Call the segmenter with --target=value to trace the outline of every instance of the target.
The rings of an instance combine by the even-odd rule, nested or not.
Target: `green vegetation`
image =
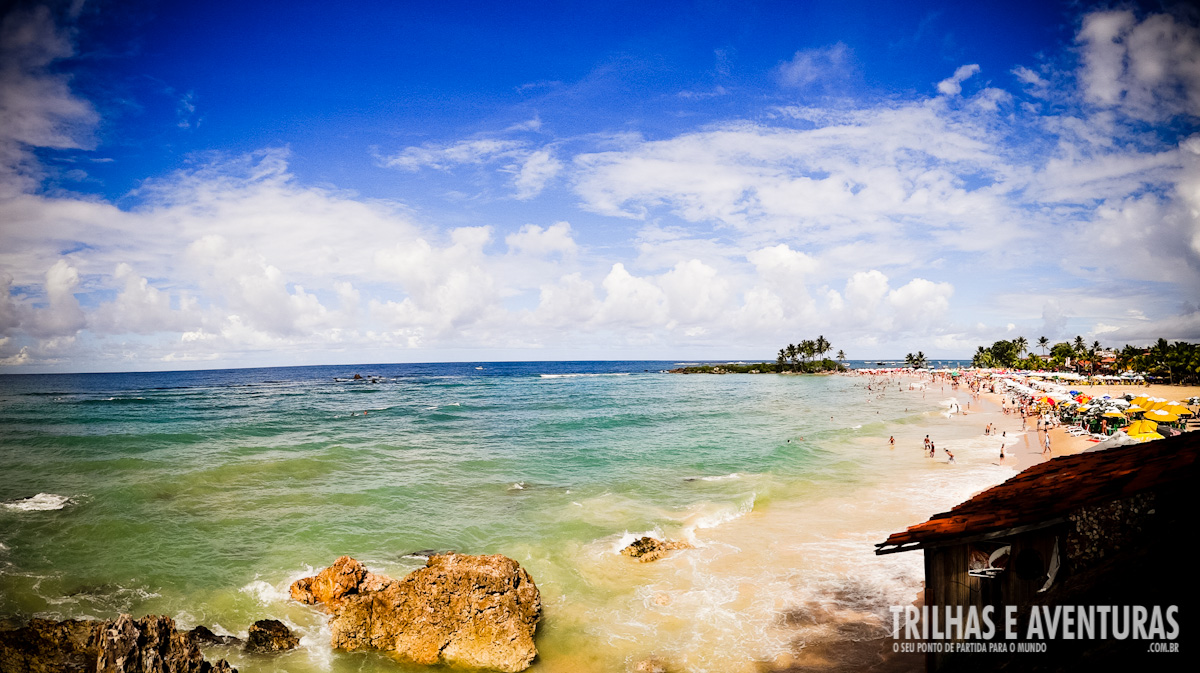
[[[1132,372],[1174,383],[1200,383],[1200,345],[1181,341],[1170,343],[1165,339],[1160,339],[1151,347],[1138,347],[1127,345],[1120,349],[1105,349],[1097,339],[1089,346],[1080,335],[1070,342],[1060,342],[1049,347],[1050,340],[1043,336],[1036,341],[1044,356],[1039,356],[1026,353],[1028,341],[1023,337],[1010,341],[1003,340],[995,342],[989,347],[980,346],[972,359],[972,366],[1014,368],[1033,370],[1070,371],[1088,375]]]
[[[839,361],[845,358],[844,352],[839,350],[837,362],[823,356],[832,349],[830,342],[821,335],[815,340],[804,340],[797,344],[791,344],[779,350],[776,361],[774,371],[781,372],[789,371],[810,373],[828,371],[842,371],[846,369]],[[821,360],[816,360],[816,356],[821,356]]]
[[[911,353],[905,355],[905,365],[910,368],[917,369],[925,368],[928,360],[922,351],[918,351],[915,355]]]
[[[775,363],[732,364],[714,364],[689,366],[671,370],[672,373],[709,373],[714,374],[737,373],[817,373],[835,371],[843,371],[847,369],[841,361],[845,359],[844,351],[838,350],[836,361],[823,356],[832,349],[831,344],[821,335],[815,340],[804,340],[797,344],[792,344],[780,349]]]

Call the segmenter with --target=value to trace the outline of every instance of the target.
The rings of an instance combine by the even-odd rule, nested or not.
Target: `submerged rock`
[[[298,646],[300,639],[293,634],[288,627],[278,620],[259,620],[249,627],[249,633],[245,648],[249,652],[265,653],[291,650]]]
[[[311,604],[320,603],[331,615],[332,647],[344,650],[372,649],[396,653],[419,664],[431,665],[440,663],[510,672],[524,671],[538,654],[533,638],[541,609],[540,594],[530,575],[514,561],[501,555],[479,556],[444,554],[430,557],[425,566],[398,580],[368,572],[363,565],[350,557],[342,557],[315,577],[298,580],[292,587],[292,598]]]
[[[242,640],[234,636],[224,636],[216,634],[202,624],[187,632],[187,635],[194,641],[198,643],[205,643],[219,645],[240,645]]]
[[[16,671],[32,673],[68,672],[77,673],[237,673],[224,659],[213,664],[205,660],[198,646],[188,633],[177,631],[173,619],[163,616],[149,616],[135,620],[129,615],[122,615],[115,620],[105,621],[83,620],[68,620],[57,622],[35,618],[27,625],[14,630],[0,631],[0,671]]]
[[[647,536],[636,540],[628,546],[621,550],[621,554],[635,558],[644,563],[655,561],[665,556],[669,551],[694,548],[694,546],[686,542],[678,541],[661,541]]]

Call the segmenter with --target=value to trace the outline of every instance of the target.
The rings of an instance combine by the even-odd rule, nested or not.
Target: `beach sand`
[[[972,470],[984,462],[1013,470],[998,472],[994,483],[965,495],[973,495],[1030,467],[1054,458],[1079,453],[1095,445],[1095,441],[1068,435],[1062,427],[1050,429],[1051,452],[1043,453],[1044,434],[1036,431],[1033,418],[1027,419],[1027,429],[1023,430],[1020,414],[1003,414],[1001,394],[983,393],[975,395],[962,385],[956,390],[949,384],[926,382],[926,390],[907,391],[909,383],[920,385],[922,379],[912,376],[901,376],[890,380],[888,385],[904,388],[902,394],[927,397],[935,394],[947,400],[954,399],[961,407],[962,413],[944,413],[917,427],[898,429],[896,451],[919,449],[925,433],[935,440],[939,456],[929,460],[929,469],[961,467]],[[924,659],[921,655],[892,654],[892,639],[866,638],[859,640],[850,635],[857,628],[868,634],[871,618],[847,614],[821,615],[830,624],[834,625],[840,638],[807,637],[791,652],[763,668],[774,673],[797,673],[813,671],[874,671],[878,673],[924,670]],[[1151,386],[1087,386],[1087,394],[1119,396],[1130,393],[1186,402],[1189,397],[1200,395],[1200,387],[1155,385]],[[948,459],[942,448],[949,448],[956,454],[956,466],[944,465]],[[985,435],[983,430],[990,423],[998,434]],[[921,558],[919,551],[900,555],[917,560]],[[962,477],[975,483],[974,473],[963,471]],[[921,605],[920,593],[911,597],[914,605]],[[998,447],[1005,444],[1005,458],[1000,460]],[[926,519],[918,517],[905,525],[915,525]],[[885,446],[887,436],[874,440]],[[944,510],[932,507],[928,514]],[[892,562],[902,561],[892,555]]]

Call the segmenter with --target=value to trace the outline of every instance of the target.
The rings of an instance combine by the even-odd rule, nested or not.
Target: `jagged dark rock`
[[[77,620],[54,621],[35,618],[19,629],[0,631],[0,672],[14,673],[237,673],[224,659],[213,664],[205,660],[195,640],[187,633],[176,630],[173,619],[163,616],[149,616],[135,620],[129,615],[122,615],[116,619],[107,621]]]
[[[316,576],[297,581],[291,588],[292,598],[310,604],[320,604],[330,615],[333,648],[345,650],[371,649],[392,652],[422,665],[445,664],[516,673],[529,667],[538,653],[533,638],[540,615],[540,594],[530,575],[514,561],[501,555],[483,556],[444,554],[431,556],[425,566],[398,580],[368,572],[360,562],[344,556]]]
[[[190,638],[199,644],[203,643],[219,645],[240,645],[244,641],[234,636],[224,636],[216,634],[206,627],[202,625],[196,627],[187,633]]]
[[[267,653],[291,650],[298,646],[300,639],[293,634],[288,627],[278,620],[258,620],[249,629],[249,633],[245,648],[247,652]]]

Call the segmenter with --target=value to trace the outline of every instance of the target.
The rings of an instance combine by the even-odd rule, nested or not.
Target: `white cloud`
[[[419,147],[409,147],[394,155],[382,158],[384,166],[414,171],[427,167],[443,170],[462,164],[481,164],[500,158],[510,157],[524,144],[519,141],[489,139],[463,140],[449,145],[426,145]]]
[[[822,80],[827,80],[845,75],[849,68],[851,49],[841,41],[828,47],[797,51],[790,60],[780,64],[776,71],[777,78],[780,84],[786,87],[803,88]]]
[[[956,96],[960,94],[962,90],[962,82],[979,72],[981,67],[977,64],[969,64],[958,67],[950,78],[940,81],[937,85],[937,89],[939,93],[949,96]]]
[[[9,196],[36,185],[38,169],[29,148],[77,149],[94,147],[93,131],[99,119],[91,104],[71,93],[68,76],[52,72],[50,67],[54,62],[71,56],[74,50],[65,30],[57,26],[49,9],[45,6],[19,7],[0,19],[0,191],[0,196]]]
[[[567,221],[555,223],[545,228],[532,224],[526,224],[517,232],[506,237],[505,242],[509,249],[514,252],[538,256],[547,256],[556,253],[563,255],[574,255],[577,251],[577,246],[572,237],[571,226]]]
[[[1085,16],[1076,41],[1080,44],[1082,64],[1079,79],[1086,99],[1099,105],[1117,109],[1133,118],[1149,121],[1161,121],[1179,114],[1200,115],[1200,31],[1196,26],[1183,23],[1168,14],[1153,14],[1139,21],[1131,10],[1096,11]]]
[[[563,166],[548,150],[540,150],[531,153],[523,160],[513,182],[517,189],[516,198],[520,200],[526,200],[538,195],[545,187],[548,182],[560,172]]]

